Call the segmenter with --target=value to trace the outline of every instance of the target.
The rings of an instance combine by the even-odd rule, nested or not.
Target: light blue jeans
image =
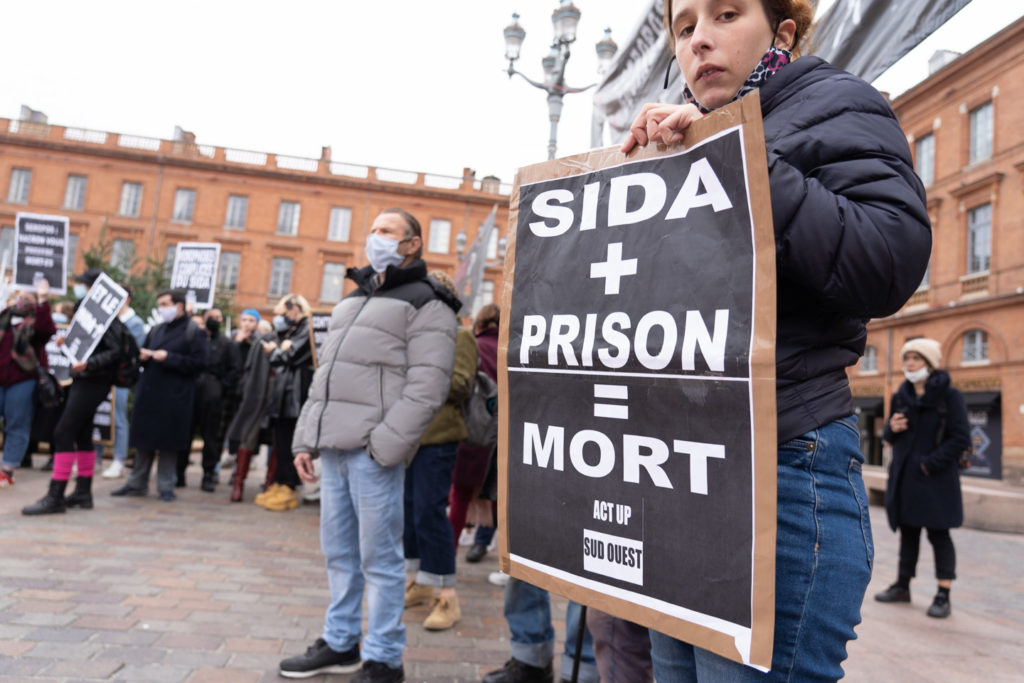
[[[548,591],[511,577],[505,589],[504,613],[511,632],[511,657],[531,666],[545,667],[553,662],[555,634],[551,623],[550,600]],[[578,631],[580,624],[581,606],[570,600],[566,611],[565,650],[562,657],[560,673],[562,679],[568,680],[571,675]],[[598,683],[599,677],[594,656],[592,639],[589,632],[585,629],[578,680],[584,683]]]
[[[651,630],[654,676],[659,683],[678,683],[698,681],[836,681],[844,675],[841,664],[847,657],[846,643],[856,637],[854,627],[861,622],[860,608],[870,578],[873,559],[873,544],[863,475],[856,416],[834,421],[778,447],[778,524],[776,557],[774,646],[771,671],[766,674]]]
[[[127,406],[130,391],[129,387],[115,387],[114,422],[114,433],[113,460],[122,464],[126,462],[128,446],[128,436],[129,424]],[[97,466],[101,464],[105,446],[97,442],[96,446]]]
[[[5,469],[12,470],[20,465],[28,447],[34,414],[34,393],[37,380],[31,379],[5,387],[0,387],[0,404],[2,408],[4,420],[4,437],[2,462]]]
[[[360,643],[363,593],[365,589],[369,614],[368,631],[361,648],[361,659],[381,662],[393,667],[401,666],[405,643],[405,628],[402,622],[404,607],[405,577],[402,543],[404,466],[384,467],[373,461],[363,449],[342,451],[324,449],[321,453],[321,546],[325,556],[331,600],[326,612],[323,639],[335,651],[346,651]]]

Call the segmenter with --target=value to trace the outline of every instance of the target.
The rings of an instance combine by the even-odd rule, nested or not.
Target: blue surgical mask
[[[84,284],[80,283],[76,283],[73,287],[74,296],[78,299],[82,299],[87,295],[88,289]]]
[[[283,332],[287,330],[290,326],[289,321],[282,315],[275,315],[273,319],[273,325],[275,330],[279,332]]]
[[[405,257],[398,252],[399,241],[393,240],[372,232],[368,237],[365,249],[367,257],[374,271],[381,274],[390,266],[397,266],[403,262]]]

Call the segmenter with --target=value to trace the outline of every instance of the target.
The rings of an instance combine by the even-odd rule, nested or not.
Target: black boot
[[[53,463],[54,459],[52,453],[46,462],[39,468],[43,471],[53,471]]]
[[[79,476],[76,481],[76,487],[73,493],[64,500],[67,508],[78,507],[85,509],[93,509],[93,499],[91,491],[92,477],[87,477]]]
[[[205,492],[214,492],[217,481],[217,476],[212,471],[207,473],[204,473],[201,484],[201,489]]]
[[[59,481],[51,479],[50,481],[48,493],[42,498],[34,504],[24,507],[22,511],[22,515],[37,515],[57,513],[63,513],[66,511],[64,495],[67,483],[67,480]]]

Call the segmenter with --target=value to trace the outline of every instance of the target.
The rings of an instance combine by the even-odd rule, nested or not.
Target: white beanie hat
[[[940,343],[936,340],[922,337],[908,340],[901,349],[901,359],[909,352],[914,352],[920,355],[928,364],[933,370],[939,368],[942,356]]]

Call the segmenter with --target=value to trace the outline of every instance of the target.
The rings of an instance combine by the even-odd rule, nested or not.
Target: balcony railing
[[[989,275],[988,270],[983,272],[968,274],[960,278],[961,288],[961,296],[983,294],[988,291]]]
[[[156,153],[174,157],[197,157],[216,162],[301,173],[322,174],[374,180],[401,185],[426,187],[449,190],[469,189],[488,194],[510,195],[512,184],[496,182],[493,178],[478,179],[472,176],[460,177],[426,173],[317,159],[205,145],[146,137],[0,118],[0,132],[15,135],[101,147]]]

